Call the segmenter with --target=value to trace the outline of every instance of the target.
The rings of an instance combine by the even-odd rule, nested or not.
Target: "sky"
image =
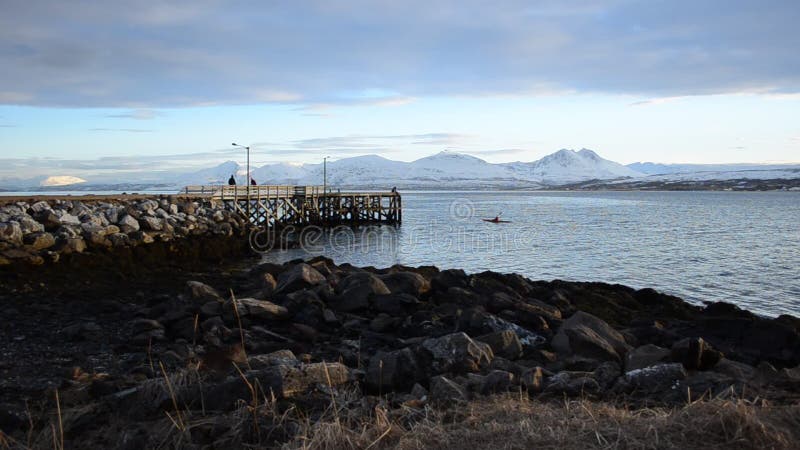
[[[491,162],[532,161],[562,148],[591,148],[604,157],[622,163],[649,161],[668,163],[800,163],[800,1],[675,0],[475,1],[301,1],[285,2],[201,0],[120,2],[116,1],[0,0],[0,176],[79,175],[96,170],[148,170],[159,168],[207,166],[230,159],[245,164],[245,153],[231,142],[252,146],[252,165],[274,162],[313,162],[371,153],[406,162],[447,149],[471,154]]]

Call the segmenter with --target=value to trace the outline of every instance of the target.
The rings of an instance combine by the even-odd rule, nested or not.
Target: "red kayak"
[[[506,220],[502,220],[498,218],[493,218],[495,219],[481,219],[486,222],[497,223],[509,223],[512,221]]]

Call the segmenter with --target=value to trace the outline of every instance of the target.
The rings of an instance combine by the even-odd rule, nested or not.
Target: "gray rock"
[[[670,354],[670,350],[650,344],[648,344],[636,348],[628,353],[625,359],[625,370],[630,371],[643,368],[657,364],[668,358]]]
[[[277,285],[275,291],[277,293],[287,293],[302,289],[309,288],[322,283],[326,282],[326,278],[315,269],[309,265],[304,263],[300,263],[295,265],[290,269],[280,274],[277,281]]]
[[[37,232],[26,235],[24,239],[25,244],[32,249],[37,251],[46,249],[54,246],[56,242],[54,237],[50,233],[44,232]]]
[[[300,362],[291,350],[286,349],[284,350],[280,350],[266,354],[258,355],[253,355],[248,358],[248,362],[250,367],[255,370],[262,369],[268,367],[284,365],[289,366],[299,366]]]
[[[520,384],[525,387],[526,390],[531,393],[538,393],[542,391],[544,386],[544,373],[542,368],[537,366],[524,371],[519,378]]]
[[[490,364],[494,356],[491,347],[485,343],[474,341],[464,333],[455,333],[436,338],[428,339],[422,342],[421,349],[429,354],[432,361],[431,367],[434,373],[459,372],[475,372]]]
[[[674,343],[671,350],[671,360],[682,363],[685,368],[689,370],[707,370],[713,368],[720,360],[724,355],[720,352],[716,350],[702,338],[686,338]]]
[[[50,204],[45,201],[40,201],[31,205],[30,208],[33,214],[38,214],[47,211],[51,209]]]
[[[418,297],[427,292],[430,288],[430,284],[422,275],[412,272],[395,272],[379,276],[380,279],[392,294],[406,294]]]
[[[499,370],[493,370],[483,378],[483,381],[480,387],[480,393],[484,395],[506,392],[510,389],[514,381],[514,375],[510,372]]]
[[[469,402],[469,397],[466,389],[454,381],[444,376],[436,376],[431,378],[430,385],[429,397],[432,402],[441,404],[460,403]]]
[[[677,387],[679,381],[683,380],[687,377],[687,373],[682,364],[676,363],[671,363],[667,364],[660,364],[630,371],[625,373],[624,380],[629,387],[645,393],[656,393],[665,391]]]
[[[250,317],[266,320],[283,319],[287,318],[289,314],[288,310],[283,306],[264,300],[259,300],[252,298],[242,298],[236,300],[241,312],[242,305],[246,310]]]
[[[23,237],[23,233],[19,223],[15,222],[7,222],[5,223],[0,223],[0,241],[7,242],[13,244],[18,245],[22,244]]]
[[[208,285],[198,281],[187,281],[187,293],[189,298],[195,301],[201,301],[205,302],[212,301],[223,302],[222,298],[218,292],[215,289]]]
[[[29,216],[25,215],[26,216],[19,216],[15,219],[19,224],[22,230],[23,234],[37,233],[45,230],[44,225],[35,220]]]
[[[125,214],[118,218],[117,224],[122,232],[128,234],[140,230],[140,225],[138,220],[133,217],[129,215]]]
[[[601,389],[599,384],[592,376],[591,372],[574,372],[564,371],[556,374],[546,380],[546,386],[543,393],[548,394],[552,394],[565,395],[569,397],[581,397],[587,395],[594,395],[600,392]]]
[[[163,228],[163,224],[162,220],[155,217],[145,216],[140,219],[139,223],[142,229],[152,231],[161,231]]]
[[[115,247],[124,247],[130,245],[130,239],[128,235],[123,233],[118,232],[116,233],[110,234],[106,237],[111,243]]]
[[[495,355],[511,360],[519,358],[523,352],[523,347],[516,333],[512,330],[504,330],[476,337],[476,340],[483,342],[489,345]]]
[[[622,334],[615,330],[604,321],[588,313],[578,311],[563,323],[554,337],[551,344],[556,351],[563,355],[573,354],[603,360],[614,360],[620,362],[631,347],[626,343]]]
[[[410,388],[415,382],[424,380],[424,371],[416,355],[409,347],[390,352],[378,352],[370,359],[365,378],[367,387],[375,391],[382,393]]]
[[[82,224],[80,220],[77,216],[67,213],[66,213],[59,217],[59,222],[61,225],[74,226],[78,226]]]

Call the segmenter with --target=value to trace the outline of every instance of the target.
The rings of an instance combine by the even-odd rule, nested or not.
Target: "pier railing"
[[[259,226],[320,225],[348,223],[354,224],[369,223],[390,223],[399,224],[402,219],[402,207],[400,195],[395,191],[373,192],[343,192],[330,190],[318,185],[297,186],[293,185],[245,185],[241,186],[221,185],[196,185],[184,187],[179,193],[183,195],[202,197],[214,201],[222,201],[228,209],[236,212],[245,217],[252,223]]]

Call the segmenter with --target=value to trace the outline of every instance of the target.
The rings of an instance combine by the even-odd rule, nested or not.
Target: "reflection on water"
[[[401,227],[383,226],[310,231],[302,234],[303,248],[267,252],[263,259],[276,262],[325,254],[339,263],[385,267],[395,264],[416,265],[435,265],[441,268],[462,268],[470,272],[486,271],[517,272],[534,279],[559,279],[619,283],[637,287],[652,287],[694,301],[729,301],[765,314],[800,314],[800,280],[796,275],[800,266],[800,195],[795,193],[667,192],[465,192],[449,193],[404,193],[404,221]],[[511,223],[488,223],[481,220],[499,215]]]

